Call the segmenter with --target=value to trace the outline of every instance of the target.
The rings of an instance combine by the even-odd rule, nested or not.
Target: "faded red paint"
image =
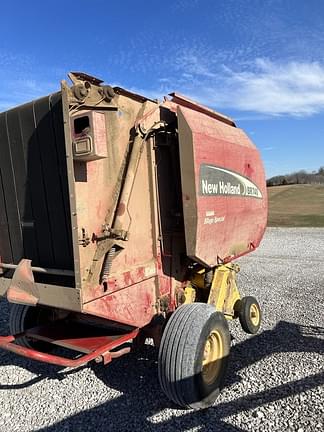
[[[136,269],[136,276],[138,280],[142,280],[145,279],[145,267],[141,266]]]
[[[152,278],[139,283],[135,284],[87,303],[83,307],[83,312],[98,316],[125,324],[132,325],[138,327],[142,327],[149,323],[156,313],[156,300],[154,286],[154,278]]]
[[[166,275],[160,274],[159,277],[159,288],[160,296],[167,295],[165,294],[170,294],[171,290],[171,284],[172,282],[170,277]]]
[[[96,176],[98,172],[98,168],[100,163],[100,161],[91,161],[86,163],[88,164],[86,165],[87,169],[87,175],[91,177]]]
[[[254,176],[255,169],[254,169],[250,163],[246,163],[244,169],[244,175],[252,179]]]
[[[156,263],[157,269],[159,273],[159,275],[162,269],[162,265],[161,258],[160,250],[159,253],[157,255],[156,259]]]
[[[37,286],[36,286],[31,268],[31,260],[24,259],[20,261],[20,262],[13,275],[11,283],[7,291],[7,298],[9,302],[12,302],[24,304],[36,305],[39,299],[39,294]]]
[[[151,279],[152,287],[152,291],[156,290],[155,289],[154,282],[154,276],[156,275],[156,271],[151,271],[147,276],[145,272],[147,267],[143,266],[139,266],[125,272],[117,274],[111,275],[108,279],[107,284],[104,284],[93,286],[89,284],[87,288],[83,294],[83,302],[85,303],[97,298],[104,296],[123,289],[138,283]],[[153,268],[153,262],[149,262],[147,268]]]
[[[131,276],[131,272],[129,271],[128,271],[123,274],[124,276],[124,281],[125,287],[130,285],[134,283],[133,280]]]
[[[7,298],[9,302],[24,304],[31,305],[36,305],[39,299],[30,293],[19,287],[11,284],[7,291]]]
[[[138,333],[138,328],[129,333],[110,340],[98,346],[87,354],[75,359],[71,359],[37,351],[33,349],[24,347],[13,343],[15,340],[15,336],[4,337],[0,337],[0,348],[4,349],[34,360],[66,367],[75,367],[83,365],[103,355],[105,364],[109,362],[112,357],[118,357],[118,352],[110,353],[109,351],[136,337]],[[128,352],[128,350],[119,354],[122,355]]]
[[[257,247],[262,239],[267,224],[267,195],[264,170],[260,156],[257,149],[242,130],[225,123],[218,121],[208,115],[183,107],[178,107],[180,152],[181,167],[186,166],[182,180],[182,185],[184,198],[183,203],[187,250],[188,255],[197,261],[211,267],[228,257],[232,260],[249,252],[251,242]],[[247,179],[260,190],[261,198],[236,194],[215,194],[201,193],[202,183],[201,170],[203,165],[207,165],[212,170],[227,169],[227,177],[234,173],[233,179]],[[223,186],[232,185],[224,180]],[[190,200],[186,200],[186,194],[190,195]],[[220,187],[221,181],[214,183]],[[246,186],[242,186],[242,192]],[[189,155],[193,154],[193,159]]]

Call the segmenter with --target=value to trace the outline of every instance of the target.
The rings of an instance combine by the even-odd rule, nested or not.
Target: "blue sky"
[[[234,118],[249,135],[261,151],[268,177],[301,169],[314,170],[324,165],[324,0],[173,0],[156,1],[132,0],[109,1],[105,0],[12,1],[1,4],[0,33],[0,111],[57,90],[61,79],[71,70],[83,71],[97,76],[114,85],[119,85],[155,98],[173,91],[180,92]]]

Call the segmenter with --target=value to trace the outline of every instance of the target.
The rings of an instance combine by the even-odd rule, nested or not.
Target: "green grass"
[[[324,185],[288,185],[286,186],[277,186],[268,188],[269,211],[268,220],[268,226],[306,227],[324,227]]]

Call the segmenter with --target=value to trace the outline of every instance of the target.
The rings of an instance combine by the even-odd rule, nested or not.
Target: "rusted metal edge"
[[[117,94],[125,96],[137,101],[141,102],[150,101],[154,103],[157,103],[157,101],[146,97],[135,93],[120,87],[113,87],[113,89],[115,92]]]
[[[104,81],[100,79],[93,76],[87,74],[83,72],[70,72],[68,75],[70,78],[72,80],[70,76],[71,74],[73,79],[74,78],[78,79],[82,81],[87,81],[92,84],[95,85],[99,86],[100,84],[104,82]]]
[[[173,97],[172,98],[172,102],[185,107],[189,108],[207,115],[231,126],[236,127],[236,125],[234,121],[230,118],[213,110],[202,105],[190,99],[189,98],[178,93],[173,92],[168,94]]]

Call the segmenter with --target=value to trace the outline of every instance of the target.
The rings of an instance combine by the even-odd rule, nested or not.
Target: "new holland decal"
[[[236,196],[262,199],[262,194],[257,185],[247,178],[233,171],[223,168],[206,164],[202,164],[200,167],[200,195],[207,196],[213,196],[217,195],[228,196]]]

